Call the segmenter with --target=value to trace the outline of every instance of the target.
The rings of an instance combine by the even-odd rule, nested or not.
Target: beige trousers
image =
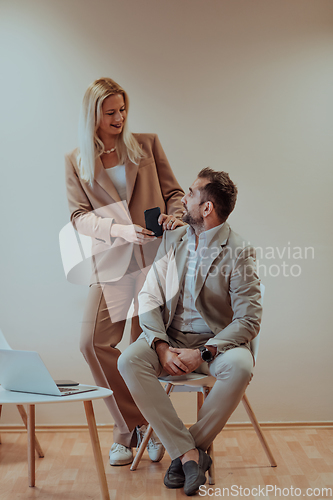
[[[253,360],[251,352],[245,347],[234,348],[218,355],[210,364],[202,363],[197,372],[213,375],[217,379],[215,384],[200,410],[197,422],[188,429],[179,418],[169,398],[158,380],[158,376],[165,375],[155,350],[151,348],[145,339],[141,338],[128,347],[120,357],[118,361],[118,367],[137,405],[147,420],[152,426],[172,459],[176,458],[196,447],[206,450],[216,436],[220,432],[239,403],[252,376]],[[181,344],[170,337],[170,343],[176,347],[186,345],[186,334]],[[199,340],[198,346],[202,344],[200,335],[195,335]]]
[[[145,279],[143,273],[139,271],[131,272],[130,266],[129,273],[115,283],[95,284],[90,287],[83,320],[81,336],[80,348],[90,368],[96,384],[111,389],[114,394],[104,400],[115,422],[113,434],[114,441],[128,447],[136,445],[136,438],[135,427],[147,423],[137,407],[126,385],[117,368],[117,362],[121,353],[117,346],[123,335],[128,311],[134,298],[134,314],[137,313],[137,306],[136,299]],[[137,315],[132,318],[131,341],[135,341],[141,332]]]

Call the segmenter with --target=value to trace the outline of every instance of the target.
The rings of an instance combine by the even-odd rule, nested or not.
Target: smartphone
[[[71,380],[55,380],[56,385],[59,386],[78,386],[79,384],[78,382]]]
[[[149,230],[153,231],[156,237],[162,236],[163,232],[163,230],[162,225],[158,225],[158,219],[160,215],[161,212],[159,207],[154,207],[154,208],[146,210],[144,212],[146,227]]]

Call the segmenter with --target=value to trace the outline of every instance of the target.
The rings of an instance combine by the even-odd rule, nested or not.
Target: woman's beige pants
[[[86,305],[82,327],[80,348],[90,368],[96,384],[111,389],[114,395],[104,400],[114,420],[114,428],[113,435],[114,441],[128,447],[136,445],[136,438],[135,427],[147,423],[134,402],[126,385],[117,368],[117,362],[121,353],[117,347],[122,338],[129,309],[134,297],[134,314],[137,313],[137,296],[143,284],[145,277],[141,271],[130,272],[132,268],[121,280],[113,283],[91,285]],[[131,342],[137,339],[141,332],[137,315],[132,318]]]

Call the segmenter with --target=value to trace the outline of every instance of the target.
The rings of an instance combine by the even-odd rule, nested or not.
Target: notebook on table
[[[84,385],[68,386],[62,387],[57,385],[53,379],[38,353],[33,351],[25,351],[9,349],[0,349],[0,383],[3,388],[7,390],[19,392],[57,396],[64,396],[86,392],[96,390],[95,387]]]

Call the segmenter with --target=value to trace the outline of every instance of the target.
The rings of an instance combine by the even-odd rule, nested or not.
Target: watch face
[[[201,353],[202,360],[207,362],[212,361],[213,357],[212,353],[207,349],[207,348],[203,347],[200,349]]]

